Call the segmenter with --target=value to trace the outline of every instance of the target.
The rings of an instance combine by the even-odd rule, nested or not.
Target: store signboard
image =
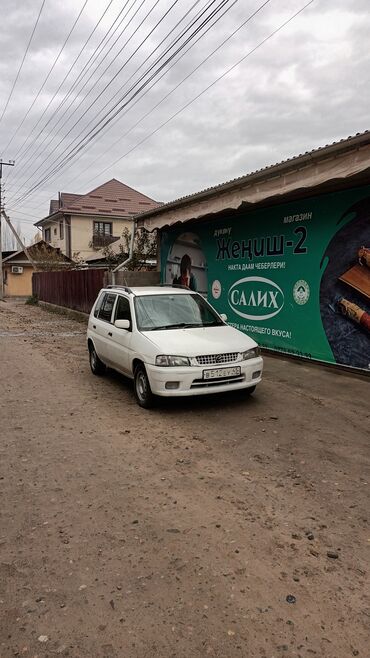
[[[369,370],[370,364],[370,186],[305,199],[260,210],[253,210],[224,219],[198,224],[191,231],[185,225],[162,234],[161,249],[162,281],[169,283],[184,283],[204,294],[219,312],[227,314],[229,323],[256,339],[260,345],[277,351]]]

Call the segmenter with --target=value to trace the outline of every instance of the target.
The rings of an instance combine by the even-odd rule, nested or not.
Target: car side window
[[[131,311],[130,307],[130,303],[128,298],[122,296],[118,296],[118,299],[116,307],[115,316],[115,320],[130,320],[130,329],[132,326]]]
[[[114,294],[107,293],[105,296],[98,315],[99,319],[109,322],[111,321],[111,318],[114,304],[116,299],[116,295]]]

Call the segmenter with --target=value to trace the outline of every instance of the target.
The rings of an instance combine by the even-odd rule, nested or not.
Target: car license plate
[[[206,370],[203,371],[203,379],[207,380],[210,379],[228,378],[229,377],[239,376],[241,374],[241,370],[240,366],[237,367],[221,368]]]

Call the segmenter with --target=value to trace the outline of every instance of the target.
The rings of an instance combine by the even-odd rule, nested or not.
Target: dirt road
[[[153,412],[137,408],[129,382],[112,373],[100,380],[90,374],[85,346],[85,325],[18,302],[0,303],[0,516],[0,657],[46,658],[57,655],[81,658],[185,658],[215,656],[219,658],[333,658],[368,657],[370,614],[369,577],[370,539],[369,520],[369,381],[284,360],[266,359],[265,380],[252,399],[230,396],[162,403]]]

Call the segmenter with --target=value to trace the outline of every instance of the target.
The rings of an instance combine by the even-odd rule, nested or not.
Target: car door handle
[[[108,332],[108,336],[112,337],[112,332]]]

